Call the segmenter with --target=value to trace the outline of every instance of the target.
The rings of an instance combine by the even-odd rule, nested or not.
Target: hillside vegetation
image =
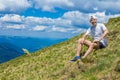
[[[82,61],[78,61],[74,63],[69,62],[69,60],[73,58],[75,55],[77,44],[77,40],[82,36],[80,35],[79,35],[70,39],[66,41],[43,49],[29,55],[26,54],[22,56],[5,63],[1,64],[0,65],[0,79],[3,80],[120,80],[120,17],[116,18],[114,18],[110,19],[108,23],[105,24],[109,30],[109,34],[107,37],[109,44],[107,48],[100,50],[98,50],[89,55],[86,59]],[[83,54],[86,49],[87,49],[85,46],[84,49],[82,51]]]

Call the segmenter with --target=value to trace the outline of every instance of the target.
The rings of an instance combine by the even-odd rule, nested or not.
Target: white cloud
[[[35,31],[42,31],[46,29],[46,26],[40,26],[38,25],[32,29]]]
[[[43,25],[47,24],[45,25],[52,25],[54,23],[54,19],[43,17],[44,18],[38,17],[34,17],[30,16],[32,17],[26,17],[25,19],[26,23],[34,23]]]
[[[63,16],[62,18],[67,20],[71,20],[73,26],[80,27],[84,26],[82,25],[87,25],[87,27],[89,23],[88,19],[89,20],[88,14],[83,13],[78,11],[69,11],[71,12],[66,12]]]
[[[35,4],[35,8],[38,9],[42,9],[44,11],[49,11],[54,12],[56,7],[62,8],[69,7],[73,7],[75,5],[69,0],[35,0],[31,2]]]
[[[8,29],[16,29],[21,30],[19,29],[24,29],[26,27],[23,25],[9,25],[5,27]]]
[[[44,18],[36,17],[27,17],[24,19],[27,24],[31,23],[33,25],[37,24],[41,25],[50,26],[55,26],[66,27],[70,27],[71,24],[71,20],[68,20],[60,18],[55,19],[43,17]]]
[[[67,19],[59,18],[55,19],[52,20],[54,20],[54,24],[53,25],[61,27],[71,27],[72,23],[71,20]]]
[[[72,1],[74,5],[77,5],[73,7],[72,10],[77,10],[87,13],[95,12],[100,11],[101,12],[106,11],[108,13],[119,13],[120,9],[119,6],[120,8],[119,2],[120,4],[120,0],[115,0],[117,1],[111,0],[93,0],[95,1],[87,0],[70,0]]]
[[[74,33],[72,34],[79,33],[79,34],[86,31],[86,29],[82,29],[84,28],[80,29],[77,29],[71,32]]]
[[[23,10],[26,9],[32,5],[27,1],[29,0],[19,0],[21,1],[17,0],[0,0],[0,11],[11,12],[18,12]]]
[[[45,11],[49,11],[50,12],[55,10],[51,7],[47,5],[45,6],[43,6],[42,10]]]
[[[92,9],[97,11],[98,9],[99,8],[95,7]]]
[[[1,21],[6,22],[22,22],[22,20],[23,16],[18,15],[14,14],[8,14],[4,15],[4,16],[0,18]]]
[[[120,0],[115,0],[117,1],[111,0],[97,0],[93,1],[89,0],[31,0],[31,2],[32,6],[36,8],[37,9],[42,9],[40,10],[45,11],[54,12],[58,10],[55,8],[61,8],[67,10],[71,10],[75,11],[75,10],[86,13],[90,13],[99,11],[100,12],[106,11],[106,13],[118,13],[120,12],[120,8],[118,7],[120,7],[119,2],[120,4]],[[36,6],[33,6],[34,5]]]
[[[4,6],[1,2],[0,5],[0,11],[6,10],[5,9],[5,4]]]
[[[53,26],[51,31],[55,31],[62,32],[67,32],[67,29],[63,28],[64,27],[60,28],[62,27],[57,27]]]

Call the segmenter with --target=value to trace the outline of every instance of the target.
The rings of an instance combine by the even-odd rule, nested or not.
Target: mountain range
[[[0,63],[5,62],[12,59],[22,55],[25,53],[21,50],[24,48],[31,52],[34,52],[35,51],[49,46],[60,42],[65,40],[67,39],[55,39],[51,38],[53,39],[47,38],[37,38],[27,37],[13,36],[0,36]]]

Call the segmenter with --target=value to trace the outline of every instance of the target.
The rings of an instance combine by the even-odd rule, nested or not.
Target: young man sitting
[[[78,41],[78,46],[76,56],[71,60],[69,61],[73,62],[77,61],[77,60],[82,58],[83,59],[87,57],[93,50],[93,49],[97,49],[95,48],[100,49],[105,48],[108,44],[107,45],[107,41],[105,37],[108,33],[108,29],[106,28],[104,24],[100,23],[97,23],[97,18],[95,16],[91,16],[90,21],[90,22],[92,25],[82,37],[82,39],[81,37]],[[83,57],[80,57],[81,50],[83,45],[85,45],[89,47],[87,51],[86,52]],[[88,40],[84,39],[87,38],[85,37],[89,35],[92,36],[93,40],[94,39],[92,42]]]

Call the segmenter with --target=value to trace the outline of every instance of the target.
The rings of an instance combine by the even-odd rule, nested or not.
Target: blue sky
[[[41,38],[45,37],[54,38],[69,38],[79,34],[85,31],[91,25],[89,22],[89,18],[91,15],[95,15],[98,19],[98,22],[102,22],[103,23],[107,22],[109,18],[116,17],[120,16],[120,0],[115,0],[117,1],[111,0],[68,0],[0,0],[0,35],[19,36],[42,37]]]

